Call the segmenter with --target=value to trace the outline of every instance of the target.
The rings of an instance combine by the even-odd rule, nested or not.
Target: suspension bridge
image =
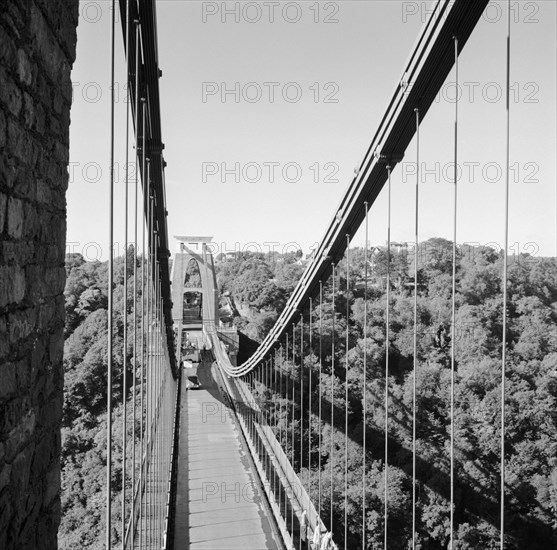
[[[381,548],[394,548],[392,538],[398,519],[391,517],[390,464],[395,453],[407,455],[410,530],[405,548],[423,548],[419,539],[429,526],[417,513],[423,463],[418,446],[417,393],[416,379],[419,366],[418,260],[413,263],[412,287],[413,349],[410,448],[400,443],[388,427],[398,421],[392,407],[397,397],[389,390],[391,260],[391,177],[404,157],[420,158],[420,127],[450,74],[458,86],[458,60],[488,4],[488,0],[437,0],[433,5],[389,101],[366,152],[295,289],[271,330],[247,361],[238,363],[238,334],[219,319],[219,290],[209,237],[177,236],[173,244],[167,228],[164,146],[161,122],[156,0],[118,0],[112,10],[112,91],[114,95],[115,41],[123,39],[129,99],[125,128],[115,128],[112,101],[111,166],[115,164],[115,140],[126,140],[126,165],[135,162],[137,178],[125,178],[125,211],[114,210],[115,175],[111,172],[108,333],[123,331],[123,350],[133,349],[131,361],[123,356],[123,371],[133,374],[118,381],[114,373],[116,349],[111,338],[108,351],[105,548],[142,549],[356,549],[374,548],[367,533],[370,514],[379,517]],[[388,205],[384,383],[383,402],[362,398],[363,427],[358,456],[349,456],[354,447],[349,426],[351,360],[348,322],[341,342],[333,336],[339,308],[346,307],[346,319],[350,318],[350,295],[354,286],[350,243],[358,230],[365,230],[363,296],[363,388],[370,382],[368,350],[369,246],[368,227],[373,203],[386,194]],[[509,523],[505,429],[506,421],[508,217],[510,118],[511,10],[508,6],[506,132],[506,207],[501,320],[502,324],[500,402],[498,454],[498,502],[486,502],[494,532],[492,548],[507,548]],[[450,376],[448,448],[449,473],[437,472],[446,486],[446,548],[461,548],[457,541],[464,502],[457,497],[458,475],[455,456],[456,309],[459,124],[459,101],[455,100],[453,202],[443,206],[453,212],[452,275],[450,283]],[[123,313],[127,321],[118,330],[114,308],[114,218],[124,218],[125,250],[134,242],[133,257],[124,257],[124,296],[142,297]],[[372,504],[367,461],[371,448],[383,458],[383,486],[372,491],[381,493],[380,505]],[[123,428],[118,434],[113,426],[113,387],[122,383]],[[348,470],[356,464],[360,473],[357,491],[362,515],[356,519],[351,506],[354,478]],[[378,407],[384,417],[384,433],[368,431],[366,419]],[[120,438],[122,482],[115,483],[112,448]],[[414,189],[415,243],[419,242],[420,173]],[[342,490],[334,489],[332,467],[345,480]],[[330,448],[324,448],[324,432],[336,429],[341,438],[329,436]],[[192,261],[199,269],[199,280],[187,280]],[[332,310],[332,330],[324,328],[323,315]],[[322,456],[329,457],[330,472],[321,471]],[[340,388],[333,383],[335,373],[343,382]],[[338,363],[339,348],[344,351],[344,362]],[[317,467],[319,479],[312,479],[312,467]],[[130,143],[136,153],[129,159]]]
[[[302,464],[312,462],[311,416],[317,408],[321,423],[327,389],[320,386],[325,353],[320,339],[317,376],[319,404],[308,403],[312,379],[303,387],[307,356],[313,352],[313,338],[321,338],[318,319],[312,318],[316,304],[323,310],[323,285],[331,279],[333,302],[337,292],[350,291],[349,260],[347,256],[346,289],[335,289],[335,270],[349,249],[350,239],[366,223],[366,254],[368,211],[381,192],[390,193],[391,174],[406,153],[419,156],[419,127],[450,72],[458,68],[458,57],[487,5],[487,1],[438,1],[435,5],[409,59],[366,154],[309,264],[274,327],[247,362],[233,365],[219,334],[217,290],[213,260],[204,241],[183,237],[174,259],[171,292],[164,183],[164,164],[160,119],[155,2],[120,2],[130,98],[127,135],[132,121],[135,132],[137,173],[141,175],[135,186],[134,226],[139,231],[148,260],[142,290],[145,301],[139,313],[153,329],[140,337],[147,339],[147,347],[135,342],[133,373],[140,372],[140,410],[145,410],[145,424],[139,428],[140,449],[131,459],[134,493],[132,509],[122,511],[123,546],[142,548],[303,548],[310,540],[316,548],[333,548],[340,540],[346,549],[353,546],[348,531],[348,485],[335,503],[343,512],[340,523],[331,509],[326,514],[301,477]],[[304,434],[300,441],[290,441],[277,422],[277,398],[261,398],[261,391],[300,400],[299,410],[285,411],[291,422],[298,421]],[[197,375],[198,392],[186,391],[191,385],[180,366],[185,339],[196,339],[203,352]],[[200,266],[201,284],[196,285],[198,320],[191,318],[192,304],[185,304],[186,267],[193,258]],[[416,516],[417,483],[416,418],[414,413],[412,460],[412,533],[409,547],[415,548],[418,523]],[[343,457],[346,485],[348,477],[348,387],[345,383],[345,410],[330,407],[331,427],[335,416],[345,420],[345,445],[335,450]],[[454,511],[454,431],[451,427],[450,505],[447,511],[450,549],[455,531]],[[384,548],[389,548],[388,458],[389,435],[385,428]],[[505,531],[504,463],[501,459],[500,546],[504,547]],[[457,207],[458,113],[456,109],[454,126],[455,182],[455,232]],[[111,548],[110,467],[107,476],[107,548]],[[335,340],[330,351],[331,370],[344,369],[347,378],[350,364],[335,366]],[[365,474],[362,480],[362,526],[367,521]],[[414,323],[417,327],[417,273],[414,273]],[[453,337],[451,411],[453,415],[455,363]],[[280,366],[289,359],[299,372],[291,376]],[[366,470],[366,441],[364,429],[362,472]],[[406,151],[413,137],[417,135],[417,151]],[[357,545],[368,548],[363,527]],[[389,411],[389,390],[385,393],[385,411]],[[417,334],[415,330],[413,355],[417,356]],[[453,269],[453,336],[455,330]],[[416,213],[416,243],[420,232]],[[505,441],[503,435],[500,444],[503,458]],[[416,210],[420,190],[416,182]],[[456,234],[453,261],[456,270]],[[388,349],[385,376],[389,376]],[[500,418],[504,435],[504,409]],[[109,425],[109,442],[115,436]],[[367,376],[364,357],[364,381]]]
[[[390,241],[391,175],[405,155],[414,155],[419,168],[420,126],[451,71],[458,86],[458,58],[489,2],[437,0],[418,39],[369,147],[311,260],[282,313],[255,353],[244,363],[236,364],[236,346],[230,342],[219,319],[215,269],[207,240],[185,237],[177,238],[179,247],[173,257],[172,276],[169,268],[170,246],[166,220],[163,146],[160,121],[155,2],[120,2],[120,6],[130,98],[126,135],[135,128],[137,174],[133,227],[142,235],[143,251],[148,259],[142,279],[143,310],[132,314],[144,318],[146,347],[141,345],[134,330],[134,373],[139,373],[140,401],[137,413],[145,410],[138,436],[139,448],[128,461],[132,470],[133,504],[122,512],[123,547],[152,548],[305,548],[309,543],[315,548],[370,548],[365,529],[369,503],[366,478],[367,428],[362,432],[361,532],[348,533],[348,489],[349,439],[348,382],[344,383],[344,406],[332,405],[334,387],[327,388],[322,378],[325,368],[349,380],[349,338],[346,326],[345,365],[335,365],[335,339],[330,350],[323,350],[322,318],[325,305],[324,285],[332,285],[332,310],[337,295],[350,293],[350,240],[364,223],[367,255],[369,211],[380,193],[388,193]],[[454,204],[454,222],[451,323],[450,464],[447,486],[447,548],[453,548],[458,525],[455,492],[455,459],[454,400],[456,323],[455,316],[458,192],[458,100],[454,105]],[[418,261],[414,263],[413,396],[411,466],[411,530],[407,547],[418,548],[419,530],[426,528],[416,511],[420,459],[416,443],[416,373],[418,365]],[[505,468],[506,285],[503,285],[500,434],[499,517],[491,520],[499,532],[498,548],[505,548],[506,509]],[[330,509],[323,509],[321,496],[322,478],[317,481],[318,492],[302,470],[321,456],[322,422],[341,428],[345,445],[330,444]],[[390,548],[389,493],[389,446],[398,447],[388,430],[391,394],[385,384],[383,536],[383,548]],[[337,452],[346,485],[340,495],[333,495],[333,460]],[[193,378],[180,358],[190,343],[200,354]],[[389,294],[391,286],[387,272],[385,380],[389,380]],[[200,267],[200,279],[193,289],[187,282],[186,268],[192,260]],[[287,433],[277,419],[282,415],[300,425],[300,441],[294,441],[294,429]],[[107,476],[107,548],[111,548],[110,467]],[[419,242],[419,173],[415,189],[415,243]],[[340,262],[345,261],[345,288],[336,287]],[[509,169],[509,93],[507,88],[507,121],[506,148]],[[510,78],[510,10],[509,6],[507,86]],[[310,402],[314,386],[319,386],[317,403]],[[370,406],[363,397],[364,427]],[[364,300],[367,308],[368,278],[366,270]],[[362,379],[368,381],[365,352]],[[407,150],[412,139],[416,139],[416,151]],[[291,398],[292,410],[280,400]],[[323,400],[329,400],[326,419]],[[505,253],[504,280],[508,268]],[[186,296],[198,296],[186,304]],[[311,419],[317,413],[317,428]],[[364,325],[364,351],[367,331]]]

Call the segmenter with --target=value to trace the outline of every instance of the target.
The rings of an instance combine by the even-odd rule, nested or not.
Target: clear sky
[[[431,2],[386,1],[216,2],[161,0],[157,2],[162,129],[165,148],[169,235],[212,235],[220,250],[234,250],[255,242],[262,251],[300,246],[307,252],[321,238],[361,160],[398,82]],[[557,228],[556,161],[557,1],[543,0],[535,2],[512,2],[511,142],[510,241],[513,251],[556,256]],[[460,178],[457,241],[502,245],[504,222],[506,2],[492,2],[460,57],[459,158]],[[77,56],[72,75],[75,96],[72,110],[67,248],[106,260],[108,234],[110,25],[109,0],[81,1]],[[454,102],[454,71],[420,129],[421,172],[419,219],[419,240],[439,235],[452,239],[452,179]],[[414,241],[414,200],[416,143],[411,142],[403,162],[393,174],[392,239]],[[116,241],[123,242],[123,190],[125,154],[125,81],[122,40],[118,35],[116,127],[117,152]],[[386,202],[384,192],[370,212],[370,242],[381,245],[386,241]],[[352,243],[362,245],[364,238],[361,230]]]

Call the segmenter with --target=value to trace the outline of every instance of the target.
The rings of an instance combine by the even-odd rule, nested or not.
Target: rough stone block
[[[17,239],[21,237],[23,233],[23,202],[19,199],[10,197],[8,201],[8,206],[7,215],[8,221],[7,228],[7,232],[10,237]]]
[[[25,203],[24,208],[24,221],[23,236],[27,239],[32,239],[36,238],[39,234],[40,230],[40,225],[38,220],[39,216],[38,210],[33,204],[29,203]]]
[[[0,266],[0,308],[10,304],[19,303],[23,298],[25,291],[25,274],[24,270],[21,266],[13,265],[6,266]]]
[[[43,285],[43,281],[41,273],[42,271],[40,266],[34,265],[27,265],[25,268],[26,273],[27,289],[27,297],[31,302],[36,302],[42,299],[44,295]]]
[[[11,114],[17,117],[21,111],[22,103],[22,93],[11,77],[1,65],[0,67],[0,82],[2,82],[2,86],[0,86],[0,104],[3,104]]]
[[[9,188],[13,187],[13,184],[19,172],[19,170],[16,164],[15,160],[7,154],[0,156],[0,180]]]
[[[41,203],[50,204],[52,200],[52,195],[50,187],[44,180],[40,179],[37,182],[37,192],[36,197],[37,201]]]
[[[67,189],[68,175],[67,164],[60,163],[51,158],[48,167],[48,177],[49,181],[53,184],[53,187],[64,193]]]
[[[40,232],[40,238],[43,243],[53,243],[62,242],[58,239],[64,239],[66,232],[66,220],[60,216],[50,212],[48,216],[42,216],[40,220],[41,227]]]
[[[36,182],[32,170],[26,166],[18,167],[13,187],[19,197],[32,201],[36,199]],[[27,216],[27,211],[23,213]],[[27,205],[31,203],[24,203]]]
[[[9,338],[12,345],[17,344],[22,340],[28,337],[34,329],[36,325],[37,312],[35,308],[28,308],[25,310],[21,310],[10,314],[8,318],[9,320]]]
[[[12,395],[16,392],[17,383],[16,382],[16,367],[14,363],[6,363],[0,366],[0,379],[2,380],[2,384],[0,384],[0,399],[4,399]]]
[[[14,267],[5,265],[0,267],[0,307],[4,307],[9,304],[13,302],[14,292]]]
[[[7,150],[23,164],[28,164],[31,153],[31,136],[14,120],[10,119],[8,122],[7,143]]]
[[[14,41],[11,36],[1,24],[0,27],[0,65],[5,67],[9,69],[13,68],[15,60],[15,53],[16,49]]]
[[[17,73],[22,83],[28,86],[30,86],[33,80],[33,66],[24,50],[20,48],[17,53]]]

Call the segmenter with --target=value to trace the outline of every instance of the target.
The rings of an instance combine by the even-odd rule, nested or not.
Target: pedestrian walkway
[[[245,550],[278,550],[283,549],[257,478],[238,425],[213,376],[211,362],[203,361],[198,370],[198,377],[201,384],[201,389],[182,390],[180,408],[180,427],[176,506],[174,550]]]

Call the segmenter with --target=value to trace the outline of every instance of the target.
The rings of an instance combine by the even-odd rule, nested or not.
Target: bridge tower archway
[[[176,243],[171,277],[172,283],[172,313],[177,339],[177,349],[182,350],[194,343],[197,347],[210,346],[210,341],[205,337],[208,329],[215,326],[218,321],[218,302],[216,280],[212,256],[207,246],[211,241],[213,237],[174,236]]]

